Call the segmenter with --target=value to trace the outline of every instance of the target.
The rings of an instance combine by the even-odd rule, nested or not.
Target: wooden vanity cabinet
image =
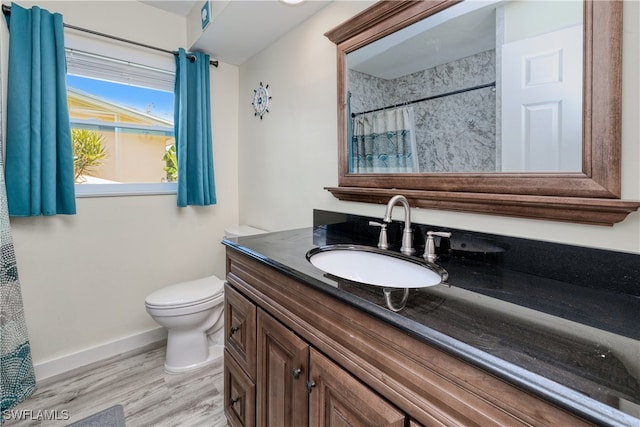
[[[227,284],[225,288],[225,324],[226,341],[225,362],[225,412],[230,426],[290,427],[307,426],[478,426],[583,426],[591,424],[576,416],[487,373],[339,300],[291,278],[232,248],[227,248]],[[246,342],[252,336],[253,343]]]
[[[257,340],[256,350],[257,356],[255,383],[247,375],[230,351],[225,351],[225,412],[231,426],[299,427],[306,426],[365,426],[374,425],[394,427],[405,427],[405,416],[382,398],[359,382],[340,367],[332,362],[259,307],[256,311],[255,334],[249,332],[249,336],[255,335]],[[232,288],[227,288],[231,309],[254,306]],[[253,316],[241,316],[247,329],[253,328],[248,321]],[[229,341],[235,339],[235,333],[227,336]],[[255,410],[251,400],[255,398]]]

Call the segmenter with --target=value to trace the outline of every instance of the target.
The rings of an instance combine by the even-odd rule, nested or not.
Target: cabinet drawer
[[[225,317],[224,321],[225,337],[225,348],[251,380],[255,382],[256,374],[256,306],[243,296],[232,288],[227,284],[225,284]]]
[[[406,418],[404,414],[376,393],[360,382],[339,366],[314,349],[310,349],[310,363],[309,384],[312,388],[309,405],[309,427],[341,426],[370,426],[401,427],[405,426]]]
[[[225,349],[224,360],[224,412],[229,425],[233,427],[255,427],[255,385]]]

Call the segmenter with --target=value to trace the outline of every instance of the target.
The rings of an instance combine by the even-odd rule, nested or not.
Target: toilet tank
[[[246,236],[267,233],[267,231],[247,225],[238,225],[240,226],[230,227],[225,230],[225,237],[230,238]]]

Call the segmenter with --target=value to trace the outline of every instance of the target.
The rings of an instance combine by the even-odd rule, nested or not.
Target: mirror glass
[[[535,0],[489,1],[479,0],[461,2],[423,20],[347,54],[348,173],[465,173],[582,172],[583,1],[541,1]]]

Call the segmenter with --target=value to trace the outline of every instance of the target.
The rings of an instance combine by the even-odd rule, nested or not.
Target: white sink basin
[[[429,264],[417,258],[410,257],[397,253],[366,246],[350,245],[333,245],[316,248],[306,254],[308,260],[316,267],[332,275],[351,281],[388,288],[420,288],[434,286],[446,281],[448,277],[446,270],[434,264]]]

